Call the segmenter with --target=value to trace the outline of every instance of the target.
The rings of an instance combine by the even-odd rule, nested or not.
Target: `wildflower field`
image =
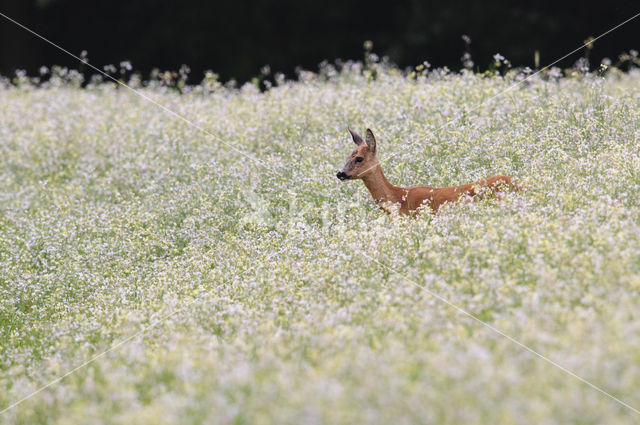
[[[115,83],[95,82],[80,89],[78,75],[57,69],[47,83],[33,84],[26,78],[0,83],[0,411],[1,424],[426,424],[633,424],[640,417],[640,342],[640,72],[610,72],[605,76],[551,69],[522,82],[527,74],[485,75],[420,70],[407,74],[390,66],[349,63],[339,70],[327,65],[318,74],[302,73],[296,82],[279,79],[265,91],[255,83],[233,88],[219,84],[213,76],[180,91],[156,80],[144,85],[130,81],[146,96],[190,120],[190,124]],[[526,189],[498,199],[444,206],[437,215],[408,219],[381,213],[360,181],[339,182],[335,176],[353,147],[346,129],[348,125],[361,132],[369,126],[376,134],[383,169],[392,184],[447,186],[498,174],[514,175]],[[556,363],[559,368],[456,309],[453,304]],[[618,402],[566,372],[571,372],[629,405]]]

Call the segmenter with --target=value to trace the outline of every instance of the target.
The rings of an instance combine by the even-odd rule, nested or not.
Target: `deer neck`
[[[368,173],[362,177],[363,182],[371,194],[375,202],[379,204],[390,202],[395,203],[400,201],[403,195],[402,188],[392,185],[386,178],[379,163]]]

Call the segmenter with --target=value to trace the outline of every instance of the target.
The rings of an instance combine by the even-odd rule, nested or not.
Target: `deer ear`
[[[375,153],[376,151],[376,141],[375,137],[373,133],[370,129],[367,129],[366,132],[366,140],[365,138],[366,143],[371,151]]]
[[[358,134],[350,128],[348,126],[348,130],[351,135],[353,140],[356,145],[361,145],[365,143],[365,142],[359,134]]]

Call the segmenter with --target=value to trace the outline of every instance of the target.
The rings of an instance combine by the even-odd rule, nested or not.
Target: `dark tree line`
[[[465,52],[464,33],[470,37],[474,69],[486,69],[495,53],[500,53],[515,65],[534,66],[534,52],[540,52],[540,64],[545,65],[574,49],[590,36],[597,36],[640,11],[640,3],[628,0],[595,3],[570,1],[541,2],[460,0],[436,1],[405,0],[391,1],[334,0],[226,1],[189,0],[175,1],[153,0],[112,0],[107,2],[84,0],[3,0],[0,10],[76,54],[86,49],[91,64],[102,66],[130,59],[135,69],[147,75],[152,68],[175,70],[182,64],[190,65],[194,79],[200,79],[204,69],[211,69],[225,80],[232,78],[242,81],[258,74],[262,66],[269,64],[272,70],[291,75],[296,66],[314,70],[323,59],[361,59],[364,40],[373,40],[375,52],[402,67],[416,65],[426,60],[435,66],[461,67],[461,56]],[[77,68],[75,60],[0,17],[0,74],[10,75],[17,69],[25,69],[33,75],[41,65],[57,64]],[[605,57],[615,58],[624,51],[640,47],[640,17],[596,42],[590,54],[593,65]],[[581,54],[576,54],[559,65],[570,66]]]

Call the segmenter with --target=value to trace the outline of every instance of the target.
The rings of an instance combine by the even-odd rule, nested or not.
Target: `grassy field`
[[[0,410],[124,340],[123,344],[0,415],[1,424],[355,424],[628,424],[640,422],[640,415],[428,294],[433,292],[640,410],[640,74],[568,75],[548,71],[495,98],[523,75],[484,76],[433,71],[406,75],[386,66],[353,64],[341,72],[326,67],[320,75],[303,74],[299,82],[283,82],[264,92],[249,84],[234,90],[211,80],[180,93],[156,83],[141,92],[209,131],[208,135],[127,90],[105,82],[80,90],[69,76],[38,87],[0,85]],[[398,185],[451,185],[497,174],[515,175],[528,189],[503,199],[444,207],[436,217],[424,215],[414,220],[386,216],[373,204],[362,182],[339,182],[334,176],[353,147],[345,127],[374,129],[386,177]]]

